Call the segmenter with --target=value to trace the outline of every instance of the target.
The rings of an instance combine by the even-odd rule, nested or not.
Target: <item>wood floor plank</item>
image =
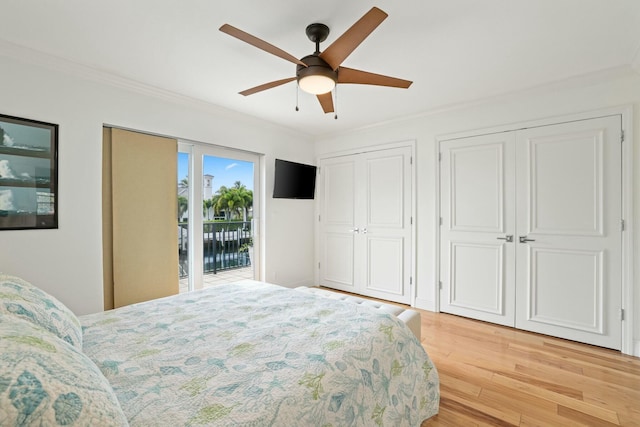
[[[572,420],[581,422],[587,425],[595,425],[603,427],[609,427],[620,426],[619,421],[616,416],[615,422],[609,422],[577,410],[563,406],[564,405],[558,405],[558,415]]]
[[[455,408],[451,409],[446,406],[441,405],[439,413],[430,419],[423,422],[421,427],[437,426],[440,427],[458,427],[462,426],[475,427],[479,427],[480,423],[472,413],[470,416],[465,415],[464,411],[460,411]]]
[[[444,389],[444,388],[466,395],[476,397],[481,393],[482,387],[476,384],[471,383],[448,375],[445,371],[440,375],[441,383],[441,388]]]
[[[573,358],[588,364],[611,369],[613,371],[620,371],[636,375],[640,375],[640,364],[633,359],[608,349],[602,349],[586,345],[581,349],[570,348],[550,342],[545,344],[546,347],[553,349],[553,352],[562,355],[569,355]]]
[[[615,411],[626,411],[632,408],[640,406],[640,383],[636,377],[636,384],[629,388],[627,384],[612,382],[586,375],[582,375],[564,371],[556,368],[538,364],[534,362],[527,364],[525,362],[516,366],[516,371],[522,374],[549,382],[554,381],[564,384],[571,384],[571,388],[581,390],[582,395],[581,400],[588,403]]]
[[[630,408],[626,411],[619,413],[619,417],[621,426],[632,427],[630,426],[636,427],[640,427],[640,408],[637,404],[632,408]]]
[[[558,405],[554,402],[526,394],[518,391],[493,384],[491,387],[483,388],[479,400],[489,406],[507,408],[515,412],[521,413],[531,412],[551,414],[557,414]]]
[[[446,397],[440,401],[441,407],[457,412],[455,413],[463,414],[472,419],[480,425],[501,426],[519,426],[520,422],[520,415],[512,412],[508,413],[497,408],[490,408],[477,402],[459,399],[451,399]]]
[[[537,375],[530,369],[523,368],[521,364],[516,364],[514,372],[501,371],[500,374],[525,383],[556,393],[566,396],[573,399],[583,401],[583,392],[573,387],[567,386],[566,382],[562,381],[562,377],[557,379],[560,381],[552,381],[544,379],[541,375]]]
[[[584,368],[580,365],[563,358],[560,358],[552,353],[539,350],[535,347],[516,344],[511,344],[509,347],[509,353],[516,355],[518,359],[532,361],[552,367],[554,367],[566,371],[582,374]]]
[[[578,400],[533,384],[529,384],[497,372],[493,380],[505,386],[510,386],[522,391],[533,395],[537,397],[544,398],[557,402],[558,404],[592,416],[601,420],[614,424],[618,424],[618,417],[616,412],[605,408]]]
[[[553,414],[537,413],[535,415],[527,414],[522,415],[520,427],[585,427],[584,423],[561,417],[555,411]]]

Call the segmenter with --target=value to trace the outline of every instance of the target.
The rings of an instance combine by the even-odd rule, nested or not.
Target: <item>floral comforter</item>
[[[361,305],[344,302],[260,282],[246,281],[175,296],[81,317],[83,328],[83,350],[99,367],[111,384],[131,426],[192,426],[205,425],[230,426],[415,426],[438,411],[439,387],[437,372],[423,348],[408,328],[396,318]]]

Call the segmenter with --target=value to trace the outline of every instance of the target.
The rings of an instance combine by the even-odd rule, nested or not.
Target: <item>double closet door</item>
[[[599,118],[441,142],[440,307],[441,311],[545,334],[616,349],[621,346],[621,168],[621,116]]]
[[[320,160],[319,193],[320,204],[319,227],[319,283],[323,286],[345,291],[407,304],[411,304],[412,226],[411,222],[412,200],[412,174],[411,147],[401,147]]]

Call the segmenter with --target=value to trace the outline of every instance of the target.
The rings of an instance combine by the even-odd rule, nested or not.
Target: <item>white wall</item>
[[[308,163],[314,163],[313,145],[309,137],[232,112],[204,105],[191,100],[182,100],[154,93],[143,94],[141,86],[127,90],[121,80],[117,86],[98,82],[100,77],[51,59],[41,62],[27,52],[19,61],[15,51],[4,52],[0,44],[0,113],[59,124],[59,228],[54,230],[0,231],[0,271],[21,276],[51,293],[79,314],[101,311],[103,306],[101,212],[101,174],[102,126],[107,124],[195,141],[233,147],[265,154],[266,176],[266,198],[265,257],[266,279],[288,286],[313,283],[313,201],[276,201],[270,197],[273,186],[273,166],[275,157]]]
[[[320,157],[329,153],[404,140],[416,140],[417,194],[417,307],[435,309],[436,253],[436,214],[435,205],[438,195],[436,189],[436,137],[448,134],[564,115],[568,115],[623,105],[634,105],[633,127],[636,135],[633,148],[634,164],[634,215],[635,229],[633,233],[636,261],[639,254],[640,230],[640,140],[640,75],[625,69],[615,70],[524,92],[461,108],[453,109],[380,125],[341,135],[318,138],[316,142],[316,155]],[[636,270],[634,287],[636,316],[634,320],[635,354],[640,355],[640,272]]]

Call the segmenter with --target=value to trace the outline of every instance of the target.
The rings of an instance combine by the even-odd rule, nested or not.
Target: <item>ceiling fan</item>
[[[331,92],[337,84],[362,84],[403,88],[407,88],[411,85],[412,81],[400,79],[341,66],[342,62],[385,20],[388,15],[378,7],[373,7],[325,50],[320,53],[320,43],[326,40],[330,30],[326,25],[319,23],[314,23],[307,26],[306,35],[315,45],[315,53],[299,59],[273,45],[228,24],[221,25],[220,31],[297,65],[295,77],[291,77],[267,83],[239,92],[246,96],[282,85],[296,79],[300,88],[309,93],[316,95],[325,113],[335,112]]]

